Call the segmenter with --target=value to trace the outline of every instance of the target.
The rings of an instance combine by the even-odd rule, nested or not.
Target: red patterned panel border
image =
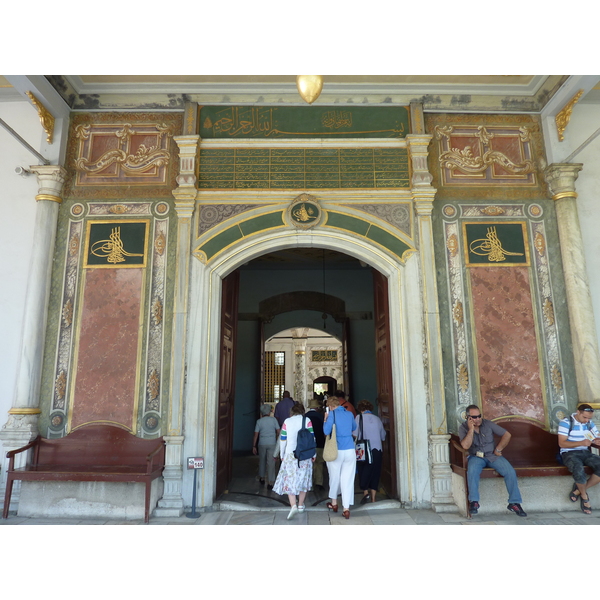
[[[135,428],[134,416],[137,408],[137,377],[139,358],[140,317],[142,306],[142,293],[144,281],[144,268],[130,269],[91,269],[86,271],[77,357],[75,381],[71,403],[70,430],[90,422],[109,422],[118,424],[132,432]]]
[[[537,420],[543,425],[546,421],[533,307],[528,267],[481,267],[468,270],[471,290],[481,399],[484,413],[489,420],[508,415],[516,415]]]

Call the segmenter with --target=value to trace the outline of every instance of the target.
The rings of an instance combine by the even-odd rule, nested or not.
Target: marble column
[[[305,328],[297,330],[292,330],[292,336],[293,340],[292,344],[294,355],[294,387],[292,395],[295,401],[302,403],[305,406],[307,406],[307,391],[306,368],[306,352],[308,329]]]
[[[6,452],[24,446],[38,435],[39,405],[39,398],[48,307],[59,207],[62,201],[61,195],[66,173],[63,167],[55,165],[30,166],[31,171],[37,175],[39,191],[35,198],[37,203],[34,232],[34,241],[27,283],[20,353],[14,397],[7,421],[0,431],[0,439],[3,445],[3,476],[7,470]],[[17,507],[20,493],[20,484],[16,481],[12,496],[11,511]],[[22,453],[15,457],[15,467],[24,466],[27,458],[27,453]],[[5,487],[5,475],[0,490],[2,497]]]
[[[166,462],[163,474],[164,484],[163,496],[153,514],[160,517],[181,516],[184,510],[184,503],[182,495],[183,473],[183,422],[185,377],[186,335],[188,307],[188,290],[191,248],[191,227],[197,192],[195,175],[200,136],[196,135],[175,136],[174,138],[179,148],[180,162],[179,174],[176,179],[178,186],[173,192],[178,222],[177,245],[171,362],[170,400],[167,429],[168,434],[164,436],[166,444]]]
[[[432,506],[438,512],[447,512],[456,510],[452,492],[452,474],[449,462],[449,436],[447,432],[447,423],[443,379],[441,333],[437,289],[432,218],[433,204],[436,190],[431,184],[433,178],[428,169],[428,146],[433,136],[421,133],[406,136],[411,158],[413,174],[411,184],[417,223],[424,312],[425,338],[427,360],[426,382],[427,390],[427,404],[429,408],[431,473],[432,487]]]
[[[578,394],[577,402],[600,403],[600,360],[593,308],[586,270],[585,257],[576,200],[575,182],[583,165],[574,163],[556,163],[548,166],[544,172],[551,196],[555,203],[567,298]]]

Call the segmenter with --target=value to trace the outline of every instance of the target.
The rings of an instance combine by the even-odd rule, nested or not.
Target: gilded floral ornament
[[[65,396],[66,388],[66,384],[67,380],[65,371],[61,370],[57,377],[55,381],[55,395],[58,400],[62,400]]]
[[[469,384],[469,380],[468,371],[465,364],[461,364],[458,369],[458,383],[460,388],[463,392],[467,391]]]
[[[561,143],[564,139],[564,132],[570,120],[571,116],[574,106],[585,92],[582,88],[571,99],[556,116],[555,119],[559,140]]]
[[[154,302],[152,308],[152,312],[154,319],[156,325],[160,325],[162,321],[163,317],[163,306],[159,297]]]
[[[72,257],[73,256],[78,252],[80,243],[80,239],[78,235],[74,235],[71,239],[69,243],[69,253]]]
[[[163,232],[159,232],[161,233],[156,237],[155,242],[155,249],[157,253],[161,256],[162,256],[166,247],[166,240],[165,236]]]
[[[555,364],[552,369],[551,374],[552,383],[554,387],[557,391],[561,389],[562,387],[562,375],[560,370],[558,366]]]
[[[323,77],[320,75],[298,75],[296,79],[298,91],[303,100],[309,104],[312,104],[319,96],[322,90],[323,84]]]
[[[456,234],[452,234],[448,237],[447,242],[447,248],[451,256],[451,257],[455,257],[458,251],[458,240]]]
[[[542,256],[545,254],[546,245],[544,236],[538,231],[535,236],[534,241],[534,245],[539,255]]]
[[[497,216],[501,215],[505,213],[505,210],[500,207],[496,206],[489,206],[481,209],[481,213],[485,214],[489,216]]]
[[[66,327],[70,327],[72,322],[73,314],[73,305],[71,299],[68,299],[63,308],[62,314]]]
[[[462,302],[458,301],[456,301],[456,302],[453,309],[453,317],[455,321],[459,324],[462,324],[464,319],[463,306]]]
[[[451,133],[452,133],[454,129],[451,125],[441,126],[437,125],[434,129],[434,134],[436,139],[440,140],[443,138],[449,138]]]
[[[47,135],[47,139],[46,140],[48,144],[52,144],[54,127],[55,123],[55,118],[31,92],[27,90],[26,94],[30,99],[37,111],[43,128]]]
[[[543,305],[543,310],[544,316],[549,327],[550,326],[554,325],[555,321],[553,306],[552,301],[547,297]]]
[[[160,385],[160,381],[158,373],[154,368],[149,375],[148,381],[147,388],[150,399],[153,400],[158,396]]]
[[[122,204],[112,205],[108,210],[112,213],[115,214],[123,214],[129,211],[129,207],[126,206]]]

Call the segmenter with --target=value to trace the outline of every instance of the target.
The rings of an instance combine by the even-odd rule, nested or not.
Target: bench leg
[[[149,509],[151,493],[151,481],[146,482],[145,499],[145,523],[149,523]]]
[[[5,496],[4,503],[2,519],[7,519],[9,510],[11,496],[13,487],[14,480],[9,474],[7,478]]]

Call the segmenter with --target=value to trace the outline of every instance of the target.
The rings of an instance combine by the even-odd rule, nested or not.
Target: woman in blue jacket
[[[354,481],[356,470],[356,457],[354,440],[352,433],[357,427],[353,414],[341,406],[337,397],[330,397],[327,402],[329,411],[326,415],[323,430],[325,435],[329,435],[335,423],[338,454],[336,460],[327,463],[329,475],[330,487],[329,492],[330,500],[327,504],[327,508],[336,512],[338,511],[337,496],[341,492],[344,518],[349,519],[350,515],[349,507],[354,503]]]

